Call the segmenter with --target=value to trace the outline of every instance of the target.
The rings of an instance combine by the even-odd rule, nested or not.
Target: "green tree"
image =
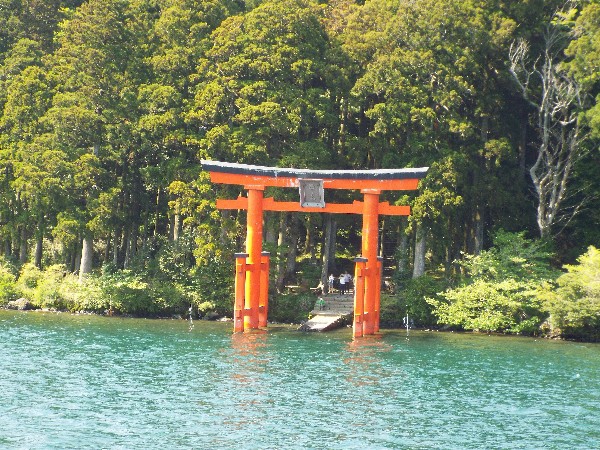
[[[83,251],[80,274],[85,274],[91,270],[91,259],[93,252],[94,231],[90,223],[95,214],[92,206],[98,202],[98,192],[114,186],[120,181],[123,188],[128,190],[122,194],[127,200],[124,209],[130,212],[130,231],[136,229],[140,219],[138,198],[143,191],[137,182],[139,163],[131,128],[136,121],[137,108],[136,99],[136,86],[144,75],[143,64],[139,63],[143,46],[136,46],[138,36],[133,33],[136,22],[127,1],[116,1],[93,0],[84,4],[76,10],[72,18],[62,24],[58,34],[59,46],[51,59],[49,77],[56,88],[52,106],[46,115],[46,120],[51,127],[57,142],[69,150],[71,160],[78,162],[84,172],[91,166],[100,166],[113,176],[101,178],[96,176],[80,179],[78,205],[82,213],[70,216],[82,220]],[[133,248],[127,238],[127,250]],[[129,195],[132,190],[138,192],[137,196]],[[94,156],[89,158],[86,153]]]
[[[477,253],[484,247],[485,227],[497,219],[520,198],[519,185],[511,181],[519,178],[514,147],[508,137],[505,117],[508,107],[502,95],[506,90],[506,72],[501,71],[510,39],[517,22],[496,2],[460,2],[423,0],[415,2],[368,1],[349,22],[345,46],[354,59],[360,61],[363,70],[353,88],[352,108],[355,119],[356,139],[351,159],[360,167],[432,166],[421,197],[415,201],[412,220],[419,236],[416,254],[424,256],[424,236],[429,233],[436,236],[435,262],[443,261],[448,268],[460,250]]]
[[[197,133],[202,158],[268,165],[320,168],[332,167],[335,159],[332,136],[339,120],[336,101],[341,84],[336,79],[335,64],[329,63],[329,56],[335,58],[336,50],[328,38],[324,22],[324,8],[313,1],[288,0],[264,2],[246,13],[229,17],[211,34],[212,45],[198,65],[194,100],[186,120]],[[236,227],[228,223],[237,218],[227,218],[210,233],[201,233],[202,236],[213,236],[212,243],[221,244],[223,230],[231,230]],[[289,244],[290,251],[295,254],[297,244],[293,238],[299,235],[299,221],[294,223],[292,233],[281,233],[285,238],[282,246]],[[215,188],[198,186],[200,191],[215,195]],[[200,215],[205,222],[210,210],[201,209]],[[232,194],[236,189],[224,188]],[[336,165],[346,164],[342,159]],[[204,177],[198,184],[207,182]]]
[[[197,178],[200,169],[197,154],[197,136],[184,121],[185,109],[193,99],[191,87],[198,60],[204,57],[210,45],[210,34],[231,12],[239,10],[233,2],[188,0],[183,2],[167,0],[159,3],[160,8],[158,16],[150,25],[148,32],[151,47],[149,62],[152,70],[151,83],[140,86],[138,97],[141,115],[136,129],[145,148],[144,155],[145,166],[142,170],[144,182],[152,191],[155,200],[154,233],[165,233],[168,225],[170,238],[177,240],[185,223],[181,208],[169,209],[169,200],[178,205],[176,197],[169,196],[171,183],[190,183]]]
[[[572,38],[565,51],[567,59],[564,64],[565,69],[578,82],[590,103],[588,108],[581,112],[580,119],[584,127],[589,130],[591,139],[583,142],[581,151],[583,156],[574,164],[571,190],[574,195],[565,204],[575,215],[566,228],[563,238],[573,250],[565,254],[565,261],[574,261],[570,254],[580,255],[588,245],[599,243],[600,233],[596,225],[600,220],[600,183],[594,169],[600,162],[600,155],[597,144],[600,136],[600,4],[596,1],[589,2],[579,2],[581,10],[574,23]]]
[[[7,213],[13,220],[8,224],[14,233],[19,228],[22,249],[21,259],[24,263],[26,258],[26,244],[28,233],[34,232],[36,239],[35,264],[40,268],[42,257],[42,242],[48,228],[53,222],[56,215],[64,203],[62,199],[65,192],[63,185],[67,185],[63,179],[68,171],[61,152],[46,146],[48,140],[44,133],[45,128],[41,119],[51,103],[51,94],[43,68],[36,64],[40,55],[35,52],[37,46],[28,41],[22,43],[24,47],[32,51],[30,60],[32,64],[25,67],[19,73],[15,74],[23,53],[15,52],[10,60],[4,61],[15,65],[8,72],[13,74],[6,86],[6,98],[0,122],[4,142],[2,156],[5,165],[6,187],[13,191],[13,195],[8,194],[5,198],[8,202]]]
[[[331,105],[327,93],[327,74],[325,70],[328,42],[322,22],[322,9],[312,1],[289,0],[281,2],[265,2],[244,15],[233,16],[225,20],[212,36],[213,46],[200,62],[198,70],[201,80],[197,89],[194,106],[188,117],[190,122],[205,132],[201,142],[202,154],[206,157],[244,162],[277,164],[279,160],[287,158],[297,160],[296,146],[303,143],[308,151],[300,162],[304,167],[330,164],[330,157],[322,144],[324,123],[329,117]]]

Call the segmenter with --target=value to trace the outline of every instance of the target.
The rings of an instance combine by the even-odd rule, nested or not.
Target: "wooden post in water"
[[[366,258],[359,257],[354,259],[355,265],[355,274],[354,279],[355,283],[354,290],[354,309],[353,332],[353,337],[362,337],[364,334],[364,309],[365,287],[365,265],[367,261]]]
[[[246,270],[246,259],[249,255],[246,253],[235,253],[235,290],[234,313],[234,332],[242,332],[244,329],[244,309]]]
[[[375,292],[374,316],[375,316],[374,332],[376,333],[379,332],[380,316],[381,285],[383,276],[383,258],[378,256],[377,261],[377,280],[376,280],[378,287]]]
[[[268,300],[269,278],[269,270],[270,252],[262,252],[261,259],[260,286],[259,313],[259,327],[267,327],[268,307]]]

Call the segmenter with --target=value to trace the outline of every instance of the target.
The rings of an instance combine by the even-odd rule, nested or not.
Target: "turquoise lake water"
[[[0,449],[491,449],[600,449],[600,345],[497,336],[429,332],[383,331],[380,336],[352,341],[350,329],[321,334],[297,332],[291,327],[271,326],[266,334],[232,334],[232,324],[196,321],[192,327],[184,320],[146,320],[34,312],[0,311]]]

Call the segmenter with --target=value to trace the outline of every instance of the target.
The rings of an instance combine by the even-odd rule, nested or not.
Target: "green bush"
[[[158,272],[151,276],[143,267],[139,271],[125,270],[117,270],[112,264],[107,264],[100,275],[89,275],[80,283],[77,276],[67,272],[65,267],[61,265],[51,266],[42,271],[30,264],[25,264],[16,283],[11,275],[0,266],[0,303],[21,296],[31,301],[34,306],[41,308],[75,311],[88,311],[100,313],[111,311],[118,314],[129,314],[139,316],[151,316],[168,315],[176,313],[183,314],[194,301],[197,286],[180,284],[167,279]]]
[[[400,327],[404,326],[403,320],[408,311],[409,318],[415,326],[422,327],[431,327],[437,325],[437,320],[432,311],[434,307],[426,301],[426,297],[431,297],[444,290],[448,287],[448,281],[444,279],[428,275],[423,276],[415,279],[405,279],[398,277],[395,281],[396,286],[394,295],[383,295],[381,299],[380,318],[380,323],[386,327]]]
[[[61,310],[69,309],[69,305],[62,288],[62,282],[66,272],[64,266],[57,265],[51,266],[44,271],[39,271],[40,276],[36,281],[36,285],[32,290],[30,299],[35,306],[42,308]],[[28,283],[32,282],[32,276],[27,281]],[[28,271],[29,275],[33,272]]]
[[[37,268],[34,264],[28,263],[23,265],[20,271],[18,279],[18,287],[22,292],[23,296],[27,298],[31,298],[31,295],[25,295],[27,294],[31,294],[38,284],[38,282],[44,278],[43,272]]]
[[[149,281],[150,295],[154,304],[156,305],[161,315],[182,314],[188,309],[194,298],[188,295],[189,291],[179,284],[163,280],[154,279]]]
[[[50,266],[44,271],[40,270],[32,264],[25,264],[21,269],[19,277],[15,285],[15,295],[28,299],[35,307],[62,310],[72,309],[76,290],[66,287],[66,280],[70,280],[76,278],[72,275],[67,273],[66,268],[62,265],[56,265]]]
[[[18,262],[9,257],[1,256],[0,257],[0,267],[7,272],[11,274],[15,277],[15,279],[19,276],[20,270],[19,265],[18,267]]]
[[[494,237],[494,247],[476,256],[468,256],[460,263],[468,274],[457,288],[450,289],[433,298],[426,299],[433,307],[433,312],[441,323],[460,327],[466,330],[479,330],[517,333],[536,334],[547,315],[543,310],[539,295],[541,286],[552,281],[557,273],[549,264],[550,255],[545,249],[543,243],[526,239],[523,233],[508,233],[500,230]]]
[[[93,276],[88,276],[81,283],[75,274],[67,274],[63,279],[61,285],[61,292],[67,306],[67,309],[73,312],[79,311],[83,311],[101,313],[108,309],[108,306],[105,302],[100,288],[97,282],[97,278]]]
[[[87,278],[85,283],[79,283],[77,276],[67,272],[65,265],[56,265],[50,266],[43,271],[31,264],[25,264],[22,268],[18,279],[14,285],[14,297],[23,297],[29,300],[35,307],[61,310],[78,311],[83,310],[96,311],[100,308],[90,306],[100,298],[99,289],[90,281],[94,277]]]
[[[123,270],[113,273],[107,273],[102,275],[98,281],[103,299],[101,304],[106,305],[109,310],[124,314],[139,315],[155,315],[160,311],[158,305],[151,297],[149,284],[143,277],[129,270]]]
[[[40,280],[42,280],[44,276],[43,272],[38,269],[35,265],[28,263],[22,266],[16,283],[16,288],[17,296],[25,298],[31,302],[37,307],[41,307],[41,305],[36,303],[35,299],[36,295],[36,289]]]
[[[6,305],[8,302],[17,298],[16,279],[15,275],[12,272],[2,265],[0,265],[0,306]]]
[[[541,311],[541,303],[535,294],[537,285],[510,278],[505,280],[493,281],[482,279],[478,279],[459,288],[446,291],[441,295],[446,301],[430,300],[431,304],[436,306],[435,313],[441,323],[456,325],[468,330],[495,331],[503,331],[513,333],[535,334],[539,328],[543,318]]]
[[[600,340],[600,251],[591,245],[585,254],[579,257],[577,265],[565,265],[567,272],[558,277],[557,282],[558,287],[554,289],[550,288],[545,291],[542,297],[545,301],[545,309],[550,315],[549,321],[553,334],[561,335],[568,338],[584,338],[588,340]]]

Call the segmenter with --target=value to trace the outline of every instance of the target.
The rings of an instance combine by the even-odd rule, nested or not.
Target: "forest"
[[[215,199],[238,197],[241,188],[211,184],[199,161],[203,159],[269,166],[320,169],[431,168],[416,193],[382,195],[391,204],[412,206],[410,217],[388,217],[380,220],[380,244],[387,290],[382,303],[382,324],[396,326],[407,312],[419,326],[600,340],[600,102],[600,1],[478,0],[94,0],[84,1],[0,0],[0,306],[23,297],[35,307],[152,316],[184,315],[190,307],[199,315],[232,314],[234,252],[244,250],[245,211],[216,211]],[[263,237],[272,256],[270,321],[300,321],[315,303],[308,290],[324,282],[328,274],[352,269],[352,259],[360,253],[361,225],[353,216],[266,212]],[[327,201],[348,202],[361,196],[355,191],[328,192]],[[267,194],[290,201],[299,199],[297,190],[277,190]],[[289,293],[289,285],[300,286],[299,292]]]

